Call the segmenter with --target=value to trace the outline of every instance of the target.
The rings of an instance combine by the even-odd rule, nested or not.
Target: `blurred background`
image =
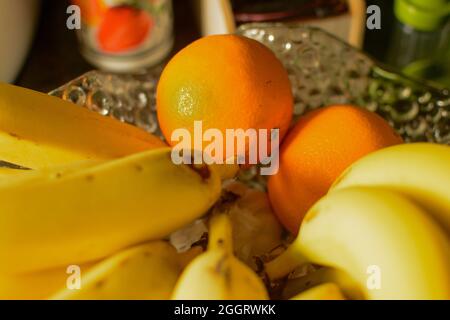
[[[0,0],[0,75],[2,81],[14,82],[18,85],[44,92],[54,89],[87,71],[100,67],[126,71],[126,67],[140,66],[145,63],[150,66],[163,61],[203,34],[231,32],[240,24],[249,22],[272,21],[294,22],[318,26],[334,33],[338,37],[360,48],[379,61],[398,69],[408,68],[421,77],[437,79],[442,85],[448,81],[448,65],[450,61],[449,0],[398,0],[399,6],[413,1],[415,6],[429,6],[430,16],[422,16],[423,10],[409,14],[413,8],[397,7],[394,11],[394,1],[376,0],[235,0],[231,1],[213,0],[84,0],[72,1],[87,12],[86,2],[102,1],[104,6],[128,6],[133,9],[128,13],[124,11],[109,15],[110,25],[99,32],[91,21],[86,21],[86,14],[82,12],[83,22],[82,31],[69,30],[66,24],[69,15],[66,11],[71,2],[64,0]],[[159,34],[158,47],[164,45],[165,50],[153,51],[150,40],[131,56],[128,51],[120,51],[120,45],[130,45],[117,38],[125,29],[118,27],[120,19],[129,19],[126,31],[134,37],[143,26],[152,29],[155,37]],[[376,4],[381,10],[379,16],[381,29],[370,29],[366,27],[366,7]],[[151,21],[136,13],[140,7],[162,18]],[[103,32],[98,44],[91,34]],[[141,60],[145,54],[155,56],[152,60]],[[151,3],[153,7],[146,6],[145,1]],[[155,11],[156,2],[159,10]]]

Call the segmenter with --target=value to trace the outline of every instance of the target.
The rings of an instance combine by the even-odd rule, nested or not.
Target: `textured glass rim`
[[[303,23],[289,22],[285,23],[281,22],[253,22],[240,25],[235,32],[239,34],[249,29],[256,28],[287,29],[303,28],[309,30],[319,31],[340,42],[347,47],[357,51],[367,57],[374,62],[374,71],[378,74],[386,78],[401,80],[407,83],[413,87],[420,87],[439,92],[446,95],[450,94],[450,88],[426,81],[427,80],[413,78],[401,72],[401,71],[378,60],[366,52],[362,49],[355,47],[339,38],[335,35],[323,29],[313,26],[304,25]]]

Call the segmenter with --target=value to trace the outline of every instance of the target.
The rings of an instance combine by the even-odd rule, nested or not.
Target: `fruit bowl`
[[[244,24],[237,30],[238,34],[257,40],[271,48],[284,64],[289,73],[295,100],[294,121],[305,112],[331,104],[355,104],[377,113],[387,120],[403,138],[407,142],[425,141],[450,145],[450,93],[448,89],[434,87],[408,78],[401,74],[389,70],[362,52],[320,29],[311,27],[268,23]],[[100,71],[91,71],[49,93],[86,107],[106,116],[110,116],[134,125],[162,137],[156,118],[156,85],[163,66],[135,74],[116,74]],[[241,173],[241,180],[258,187],[264,187],[264,179],[257,174],[258,169],[252,168]]]
[[[431,87],[386,70],[365,55],[318,29],[268,24],[242,26],[239,33],[263,42],[276,53],[287,69],[287,74],[269,49],[246,37],[226,36],[200,39],[197,43],[206,52],[187,57],[188,68],[165,67],[158,89],[158,119],[164,131],[165,96],[173,98],[173,91],[166,92],[166,81],[185,77],[189,84],[194,78],[213,86],[217,79],[209,71],[216,66],[226,83],[215,87],[210,100],[203,99],[221,121],[230,110],[228,102],[262,90],[264,95],[255,95],[236,105],[262,122],[275,119],[271,127],[288,129],[293,111],[298,121],[285,140],[280,153],[279,172],[266,181],[258,167],[221,166],[202,164],[179,164],[172,150],[163,141],[156,117],[155,90],[162,67],[131,75],[92,71],[52,92],[55,97],[0,82],[0,176],[0,223],[1,299],[195,299],[239,300],[244,299],[316,299],[447,299],[450,295],[450,263],[446,233],[450,228],[450,213],[449,94],[448,90]],[[256,65],[236,90],[236,75],[249,65]],[[359,144],[377,150],[358,158],[354,150]],[[209,48],[224,50],[228,58],[216,61]],[[273,77],[258,71],[276,65]],[[426,141],[435,143],[402,143],[390,125],[408,142]],[[226,124],[235,127],[246,125],[236,121]],[[229,43],[247,44],[237,50]],[[294,112],[292,106],[291,84],[295,97]],[[276,117],[281,110],[286,121]],[[199,65],[191,65],[192,59],[200,61]],[[1,169],[3,161],[11,167]],[[278,184],[279,177],[289,179]],[[292,205],[287,213],[283,205]],[[319,109],[329,104],[336,106]]]

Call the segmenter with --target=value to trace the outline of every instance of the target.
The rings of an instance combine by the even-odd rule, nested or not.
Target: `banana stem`
[[[265,271],[270,280],[276,280],[281,278],[287,275],[295,269],[309,262],[298,250],[295,245],[291,245],[279,256],[273,260],[265,264]]]
[[[232,231],[231,222],[228,214],[224,213],[218,213],[213,215],[210,221],[209,237],[208,244],[208,250],[224,250],[228,253],[233,253],[232,235]]]

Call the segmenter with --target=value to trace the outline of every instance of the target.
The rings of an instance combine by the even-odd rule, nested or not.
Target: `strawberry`
[[[129,6],[119,6],[109,8],[105,14],[98,31],[97,38],[101,49],[107,52],[117,53],[129,50],[137,46],[143,42],[151,31],[154,25],[154,22],[150,15],[145,11]]]

